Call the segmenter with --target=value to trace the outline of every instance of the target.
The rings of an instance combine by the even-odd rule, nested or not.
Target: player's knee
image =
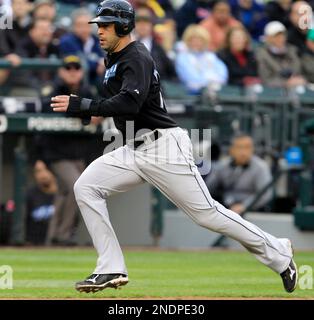
[[[198,215],[195,221],[199,226],[203,227],[208,228],[209,224],[209,217],[204,215]]]
[[[74,192],[75,198],[78,203],[82,203],[83,202],[85,203],[91,199],[99,198],[99,197],[103,198],[100,191],[97,187],[92,185],[89,180],[89,179],[86,180],[85,178],[81,176],[74,184],[73,190]]]
[[[200,226],[211,230],[217,232],[222,232],[223,228],[224,228],[224,224],[220,223],[220,220],[218,216],[217,212],[215,208],[210,208],[208,209],[198,213],[195,217],[195,222]]]

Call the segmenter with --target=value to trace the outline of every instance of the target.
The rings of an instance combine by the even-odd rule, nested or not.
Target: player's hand
[[[69,104],[70,96],[66,95],[60,95],[51,98],[51,107],[52,107],[54,112],[66,112],[68,108]]]

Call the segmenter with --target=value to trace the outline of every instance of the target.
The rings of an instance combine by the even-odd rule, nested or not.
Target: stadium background
[[[16,65],[8,55],[20,52],[17,44],[16,52],[1,52],[0,71],[11,71],[1,79],[0,98],[0,182],[1,211],[0,216],[0,265],[11,265],[14,270],[14,290],[0,290],[0,297],[59,298],[81,297],[72,290],[73,283],[92,270],[95,255],[89,237],[79,215],[75,232],[75,241],[70,248],[50,245],[44,248],[42,233],[48,225],[28,228],[27,191],[34,183],[33,168],[36,159],[35,141],[41,134],[75,136],[93,138],[92,148],[85,157],[87,163],[101,153],[104,146],[101,142],[104,130],[113,130],[111,122],[107,120],[84,128],[78,120],[65,119],[46,113],[44,107],[58,69],[64,65],[63,54],[40,57],[19,56],[21,60]],[[227,155],[231,137],[239,131],[245,131],[254,138],[257,154],[269,163],[273,175],[272,200],[262,212],[246,212],[246,218],[273,234],[291,238],[297,251],[295,260],[301,265],[314,266],[313,257],[314,242],[313,145],[314,120],[313,113],[314,96],[313,85],[310,80],[298,87],[272,86],[259,80],[248,85],[234,86],[227,81],[221,84],[208,83],[196,92],[191,90],[175,75],[166,73],[162,84],[168,110],[181,126],[188,129],[211,129],[211,141],[203,141],[206,150],[205,161],[213,160],[215,156],[209,145],[218,145],[222,157]],[[110,199],[109,206],[112,222],[122,245],[127,246],[126,257],[132,283],[121,292],[97,293],[97,297],[288,297],[281,289],[281,282],[269,270],[265,270],[236,243],[227,239],[227,247],[214,249],[218,236],[195,225],[155,189],[145,185],[130,192]],[[211,11],[213,1],[134,1],[137,8],[148,8],[152,13],[155,38],[175,67],[177,56],[182,48],[181,36],[188,22],[182,27],[182,16],[192,23],[200,23]],[[29,3],[28,15],[31,23],[33,9],[47,4],[56,7],[56,15],[51,22],[55,31],[62,31],[63,36],[71,31],[71,14],[79,8],[88,9],[93,15],[96,5],[94,1],[39,1],[31,2],[15,0],[17,4]],[[262,30],[267,22],[273,19],[269,15],[269,3],[259,1],[257,10],[263,17]],[[255,51],[263,44],[263,33],[251,29],[252,45]],[[94,94],[98,95],[100,78],[86,79]],[[313,290],[300,290],[291,297],[313,297]],[[238,13],[246,10],[235,10],[241,1],[230,1],[233,14],[240,18],[245,16]],[[52,79],[38,80],[35,71],[46,73],[48,69],[52,74]],[[82,66],[88,71],[88,57],[79,56]],[[180,278],[175,281],[170,277],[181,267]],[[230,275],[236,267],[239,275],[231,281]],[[156,274],[156,281],[146,279],[149,273]],[[16,78],[22,78],[23,82],[15,83]],[[62,37],[55,34],[54,41]],[[290,20],[288,9],[286,19]],[[184,281],[187,276],[191,281]]]

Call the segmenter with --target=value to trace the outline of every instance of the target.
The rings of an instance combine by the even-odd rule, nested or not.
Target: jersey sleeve
[[[130,115],[138,113],[148,95],[150,86],[151,79],[153,72],[152,64],[147,61],[137,58],[132,60],[126,60],[117,67],[121,69],[118,72],[122,79],[122,85],[119,93],[111,98],[107,99],[92,100],[90,106],[91,115],[107,117],[111,116]]]

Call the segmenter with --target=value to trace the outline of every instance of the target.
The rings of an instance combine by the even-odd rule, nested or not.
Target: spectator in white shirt
[[[226,65],[220,60],[214,52],[209,51],[210,37],[206,29],[198,25],[191,25],[184,31],[182,39],[187,49],[179,52],[176,58],[176,70],[179,78],[185,85],[189,93],[194,94],[198,94],[204,88],[209,86],[222,85],[226,83],[228,79],[228,73]]]

